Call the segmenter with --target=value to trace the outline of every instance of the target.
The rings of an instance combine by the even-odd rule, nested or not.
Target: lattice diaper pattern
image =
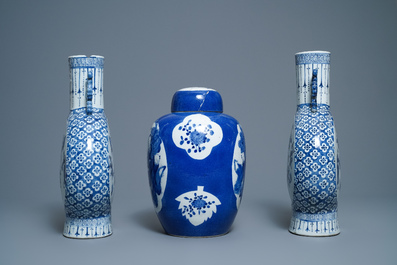
[[[93,115],[87,115],[85,108],[81,108],[72,111],[69,116],[68,121],[66,142],[64,148],[64,173],[61,175],[63,179],[65,207],[67,219],[72,218],[84,219],[108,217],[110,214],[110,205],[113,188],[113,168],[110,139],[107,121],[103,109],[93,108]]]
[[[312,112],[309,105],[301,105],[298,110],[295,125],[295,141],[293,153],[294,161],[294,173],[293,210],[297,212],[315,214],[323,214],[336,211],[337,207],[337,165],[335,136],[333,119],[329,111],[329,106],[325,105],[320,105],[317,112]]]

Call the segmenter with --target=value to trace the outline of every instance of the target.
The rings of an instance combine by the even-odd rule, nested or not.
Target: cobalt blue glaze
[[[217,91],[213,90],[192,90],[188,93],[182,90],[176,92],[173,97],[171,107],[171,111],[174,112],[186,111],[193,110],[201,112],[218,112],[223,113],[223,106],[222,99],[220,95]]]
[[[244,183],[245,163],[245,145],[243,132],[238,122],[233,118],[222,113],[222,99],[217,91],[204,88],[190,88],[180,90],[175,93],[172,104],[172,113],[164,116],[157,120],[153,125],[149,139],[148,157],[149,181],[154,206],[158,217],[166,233],[171,235],[191,237],[201,237],[222,235],[229,231],[237,213],[241,200]]]

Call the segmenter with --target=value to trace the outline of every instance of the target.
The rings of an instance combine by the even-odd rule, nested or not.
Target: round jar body
[[[177,236],[196,237],[218,236],[228,232],[236,216],[241,200],[244,182],[245,162],[245,148],[244,137],[241,127],[235,119],[227,115],[217,112],[191,112],[176,112],[163,116],[154,123],[149,140],[148,164],[149,168],[149,180],[154,206],[159,219],[166,233]]]

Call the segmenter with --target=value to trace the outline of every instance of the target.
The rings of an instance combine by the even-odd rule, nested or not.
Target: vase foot
[[[65,237],[72,238],[86,239],[95,238],[101,238],[106,237],[112,234],[111,216],[105,216],[107,217],[91,218],[69,218],[67,217],[65,222],[63,234]]]
[[[298,235],[307,236],[316,236],[320,237],[329,236],[334,236],[340,234],[339,224],[337,218],[337,212],[332,213],[318,214],[314,214],[300,213],[294,212],[290,224],[289,231],[294,234]]]

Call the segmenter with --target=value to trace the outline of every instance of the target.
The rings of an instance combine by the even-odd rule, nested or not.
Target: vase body
[[[222,100],[220,94],[215,90],[203,88],[186,88],[175,92],[172,102],[171,113],[160,118],[153,124],[149,139],[148,158],[149,182],[153,201],[156,213],[166,233],[172,235],[186,237],[206,237],[222,235],[228,232],[236,216],[241,200],[243,191],[245,168],[245,145],[243,132],[238,122],[233,118],[222,113]]]
[[[287,177],[289,192],[292,202],[292,216],[289,231],[295,234],[309,236],[330,236],[340,234],[339,226],[337,217],[338,193],[340,189],[340,168],[338,142],[336,136],[334,121],[330,111],[329,94],[330,53],[322,51],[296,53],[297,91],[297,110],[289,144],[288,169]]]
[[[103,68],[104,58],[100,56],[70,56],[69,60],[70,72],[70,112],[67,122],[67,128],[62,150],[61,175],[61,189],[64,201],[66,216],[63,235],[72,238],[99,238],[108,236],[112,234],[111,217],[111,202],[113,190],[113,162],[108,122],[105,115],[103,105]]]

